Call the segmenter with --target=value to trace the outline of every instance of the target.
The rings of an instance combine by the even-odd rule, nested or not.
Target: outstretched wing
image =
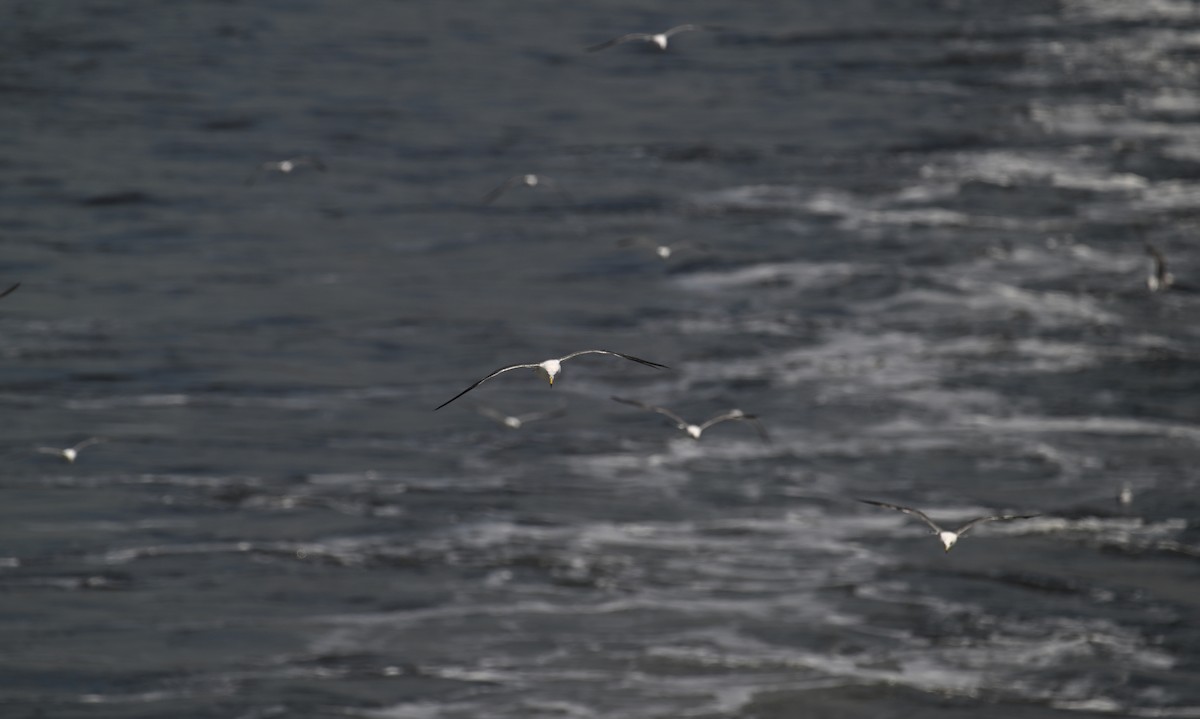
[[[688,241],[684,240],[670,245],[671,249],[676,252],[685,250],[704,251],[708,251],[712,249],[712,246],[706,243],[695,241]]]
[[[508,178],[503,182],[488,192],[481,200],[483,204],[490,204],[503,194],[513,187],[521,182],[523,175],[515,175]]]
[[[956,530],[956,533],[961,536],[974,526],[987,522],[998,521],[1005,521],[1034,518],[1042,515],[1035,514],[1033,515],[1004,515],[981,517],[971,520]]]
[[[747,421],[754,427],[764,442],[770,442],[769,436],[762,424],[755,415],[747,414],[737,409],[735,409],[710,419],[700,425],[701,431],[707,430],[711,426],[727,421]]]
[[[912,508],[878,501],[863,499],[858,499],[858,501],[868,504],[901,512],[916,517],[925,523],[936,532],[940,532],[945,531],[924,513],[919,510]]]
[[[694,24],[683,24],[669,29],[662,33],[665,37],[669,38],[679,33],[691,31],[695,31],[716,29],[712,27]]]
[[[71,448],[77,452],[91,445],[102,443],[107,440],[97,437],[91,437],[78,443]]]
[[[681,428],[686,428],[689,423],[681,417],[673,412],[665,408],[648,404],[635,400],[623,398],[611,395],[611,399],[617,402],[637,407],[644,410],[657,413],[667,417],[676,423]]]
[[[574,196],[569,192],[555,179],[541,175],[537,175],[539,184],[551,190],[558,195],[564,200],[569,203],[574,203]]]
[[[660,246],[655,241],[648,237],[644,236],[631,236],[622,238],[617,241],[617,246],[622,248],[639,247],[645,247],[653,250]]]
[[[606,350],[581,350],[557,359],[561,362],[586,354],[603,354],[616,356],[641,364],[652,367],[663,369],[669,368],[667,366],[622,353]]]
[[[13,285],[2,292],[0,292],[0,299],[10,294],[20,287],[20,283],[18,282]]]
[[[529,413],[520,415],[516,418],[523,423],[547,419],[556,418],[565,415],[567,409],[565,405],[549,410]]]
[[[316,170],[322,172],[326,172],[328,168],[326,164],[319,158],[314,156],[302,156],[291,159],[291,162],[295,165],[307,165],[312,167]]]
[[[629,33],[596,45],[585,48],[585,51],[590,52],[600,51],[611,47],[633,41],[650,41],[653,36],[648,33]]]
[[[62,449],[58,448],[48,447],[44,446],[36,447],[36,451],[40,453],[47,454],[51,454],[60,456],[63,454]]]
[[[539,365],[535,363],[533,364],[520,364],[503,367],[494,371],[481,379],[475,382],[449,400],[436,407],[434,411],[439,410],[477,387],[483,383],[501,374],[515,369],[524,368],[535,368]]]
[[[273,161],[266,161],[258,165],[253,172],[248,175],[244,182],[245,185],[250,186],[255,184],[263,174],[270,172],[273,168],[277,168],[278,163]]]
[[[501,424],[505,424],[508,416],[501,412],[491,407],[481,405],[476,407],[478,413]]]

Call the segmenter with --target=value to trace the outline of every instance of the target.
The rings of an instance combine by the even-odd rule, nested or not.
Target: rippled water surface
[[[0,480],[0,714],[16,717],[351,717],[407,719],[486,717],[1200,717],[1200,293],[1200,84],[1200,6],[1188,0],[924,0],[466,3],[429,0],[159,2],[15,0],[0,7],[0,287],[23,284],[0,302],[0,403],[5,470]],[[948,554],[911,518],[854,502],[861,497],[914,505],[949,523],[996,511],[1043,516],[978,528]],[[525,370],[498,377],[436,413],[433,408],[494,368],[596,346],[670,365],[662,371],[599,355],[572,359],[552,388]],[[736,407],[761,417],[769,443],[744,422],[715,425],[694,442],[660,416],[610,401],[612,394],[670,407],[693,422]],[[631,44],[586,54],[607,37],[688,22],[716,28],[674,36],[666,53]],[[1146,241],[1168,256],[1176,287],[1148,291]],[[482,405],[510,414],[566,409],[563,415],[510,429],[477,412]],[[328,171],[254,172],[261,162],[318,156]],[[504,178],[528,172],[553,180],[480,202]],[[36,451],[97,436],[75,464]]]

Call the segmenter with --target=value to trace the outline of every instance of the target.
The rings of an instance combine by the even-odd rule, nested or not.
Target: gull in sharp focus
[[[663,32],[657,33],[631,33],[620,36],[599,44],[587,47],[586,52],[594,52],[604,50],[614,46],[632,42],[645,42],[655,45],[660,50],[666,51],[669,38],[679,33],[693,31],[713,30],[713,27],[694,24],[686,24],[673,27]]]
[[[625,354],[607,350],[582,350],[557,358],[552,358],[536,363],[528,363],[511,365],[499,368],[471,385],[450,399],[438,406],[435,411],[445,406],[474,389],[483,383],[501,374],[512,370],[525,368],[534,370],[552,386],[556,377],[561,373],[561,364],[569,359],[588,354],[599,354],[610,355],[655,368],[664,369],[668,366],[656,363]]]
[[[515,415],[509,415],[487,406],[478,406],[477,411],[482,415],[494,420],[500,424],[511,429],[519,429],[525,424],[530,422],[559,417],[565,414],[566,406],[561,406],[552,410]]]
[[[1,292],[0,293],[0,299],[10,294],[20,287],[20,283],[18,282]]]
[[[703,243],[684,241],[668,244],[661,244],[648,237],[641,236],[623,238],[617,242],[618,246],[623,248],[636,247],[643,247],[648,249],[659,258],[665,261],[681,251],[694,250],[706,250],[710,247]]]
[[[44,454],[53,454],[61,457],[69,463],[74,463],[76,460],[80,451],[89,446],[100,443],[105,442],[102,438],[93,437],[82,441],[70,447],[63,448],[47,447],[37,447],[37,451]]]
[[[711,418],[700,424],[689,423],[677,414],[665,408],[648,404],[635,400],[612,396],[611,399],[617,402],[633,406],[663,415],[674,422],[677,428],[693,439],[699,440],[703,432],[714,425],[727,421],[748,421],[755,429],[764,442],[769,442],[770,438],[757,416],[744,413],[739,409],[733,409]]]
[[[928,517],[925,513],[913,508],[878,501],[863,499],[859,499],[860,502],[901,512],[916,517],[928,525],[939,538],[944,546],[944,551],[948,552],[967,531],[978,524],[994,521],[1005,521],[1034,518],[1041,515],[1000,515],[979,517],[971,520],[961,526],[956,530],[951,531],[943,528]]]
[[[1150,270],[1147,279],[1147,286],[1151,292],[1165,291],[1174,284],[1174,277],[1169,270],[1165,256],[1156,246],[1143,238],[1143,246],[1151,259]]]
[[[570,202],[571,197],[559,186],[558,182],[546,176],[534,174],[518,174],[510,177],[487,193],[481,200],[483,204],[490,204],[511,189],[518,187],[527,187],[531,188],[542,187],[553,190]]]
[[[309,167],[324,173],[328,168],[319,158],[311,156],[299,156],[279,161],[267,161],[260,164],[252,174],[247,177],[245,184],[252,185],[263,175],[267,173],[276,172],[283,174],[290,174],[301,167]]]

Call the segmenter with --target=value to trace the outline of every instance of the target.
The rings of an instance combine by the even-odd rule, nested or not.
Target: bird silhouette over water
[[[1198,286],[1190,283],[1178,281],[1174,274],[1170,271],[1167,259],[1165,255],[1158,246],[1143,238],[1142,243],[1145,250],[1150,259],[1150,265],[1146,280],[1147,288],[1153,293],[1159,293],[1167,291],[1186,293],[1197,293]]]
[[[595,52],[604,50],[615,46],[632,42],[642,42],[652,44],[662,51],[667,49],[669,39],[673,36],[680,33],[694,31],[717,30],[714,26],[691,24],[683,24],[659,33],[642,33],[638,32],[625,34],[601,43],[584,48],[588,52]]]
[[[684,251],[703,251],[711,248],[706,244],[697,242],[681,241],[669,244],[662,244],[644,236],[636,236],[619,239],[617,243],[618,247],[626,248],[641,247],[649,250],[658,258],[665,261],[677,254]]]
[[[677,428],[693,439],[699,440],[704,431],[717,424],[728,421],[745,421],[752,425],[764,442],[769,442],[770,438],[757,416],[748,414],[739,409],[733,409],[713,417],[699,424],[690,423],[677,414],[666,408],[645,403],[635,400],[612,396],[612,400],[665,416],[673,422]]]
[[[955,530],[947,530],[936,523],[923,512],[914,508],[866,499],[859,499],[860,502],[908,514],[919,519],[929,526],[942,542],[945,552],[949,551],[965,533],[978,524],[995,521],[1006,521],[1035,518],[1041,515],[997,515],[980,517],[970,520]]]
[[[87,447],[107,441],[104,438],[93,437],[84,440],[72,446],[64,448],[46,447],[47,446],[36,447],[39,453],[56,455],[61,457],[69,463],[74,463],[82,450]]]
[[[477,410],[479,414],[493,420],[502,425],[511,429],[519,429],[528,423],[563,416],[566,412],[566,406],[561,406],[551,410],[514,415],[509,415],[488,406],[478,406]]]
[[[5,297],[13,292],[20,287],[19,281],[1,292],[0,293],[0,298]]]
[[[1169,271],[1166,259],[1159,248],[1147,240],[1143,239],[1143,245],[1151,260],[1149,273],[1146,280],[1148,288],[1151,292],[1165,291],[1174,284],[1174,275]]]
[[[254,185],[263,175],[275,172],[287,175],[303,167],[310,167],[320,172],[327,172],[327,167],[323,161],[313,156],[298,156],[292,158],[276,161],[267,161],[260,164],[253,173],[248,176],[245,182],[246,185]]]
[[[544,188],[554,191],[567,201],[571,201],[571,195],[561,188],[557,181],[544,175],[530,174],[519,174],[508,178],[485,194],[481,201],[484,204],[491,204],[507,192],[517,187],[538,188]]]
[[[562,357],[548,359],[541,362],[517,364],[502,367],[475,382],[453,397],[437,407],[435,411],[440,409],[466,394],[485,382],[503,373],[522,368],[532,369],[552,386],[556,378],[561,372],[563,362],[586,354],[601,354],[619,357],[640,364],[665,370],[667,366],[622,353],[606,350],[581,350]]]

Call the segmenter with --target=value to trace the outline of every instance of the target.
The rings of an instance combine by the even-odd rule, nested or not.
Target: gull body
[[[672,421],[676,427],[694,440],[699,440],[704,431],[717,424],[727,421],[749,421],[765,443],[770,441],[769,436],[755,415],[746,414],[741,409],[733,409],[711,418],[700,424],[690,423],[677,414],[665,408],[648,404],[635,400],[612,396],[611,399],[617,402],[633,406],[663,415]]]
[[[38,447],[37,451],[44,454],[53,454],[61,457],[69,463],[74,463],[82,450],[89,446],[106,441],[103,439],[94,437],[82,441],[70,447],[63,448],[47,447]]]
[[[691,24],[683,24],[659,33],[629,33],[586,48],[587,52],[594,52],[606,49],[614,46],[631,42],[644,42],[654,45],[661,51],[666,51],[668,44],[669,38],[676,34],[689,31],[698,31],[716,29],[706,26]]]
[[[999,515],[979,517],[971,520],[954,530],[947,530],[936,523],[923,512],[914,508],[877,501],[864,499],[859,499],[860,502],[908,514],[919,519],[929,526],[938,537],[943,545],[945,552],[949,552],[962,536],[973,527],[982,523],[994,521],[1007,521],[1033,518],[1041,515]]]
[[[503,373],[518,369],[532,369],[551,386],[562,370],[562,363],[579,356],[589,354],[600,354],[616,356],[633,362],[660,369],[668,368],[663,365],[629,355],[608,350],[581,350],[562,357],[549,359],[536,363],[528,363],[509,365],[498,369],[473,383],[461,392],[437,407],[435,411],[440,409],[489,380]]]
[[[1148,288],[1151,292],[1165,291],[1171,287],[1175,281],[1173,274],[1169,271],[1165,255],[1154,245],[1143,238],[1143,244],[1147,253],[1151,257],[1149,273],[1146,280]]]

